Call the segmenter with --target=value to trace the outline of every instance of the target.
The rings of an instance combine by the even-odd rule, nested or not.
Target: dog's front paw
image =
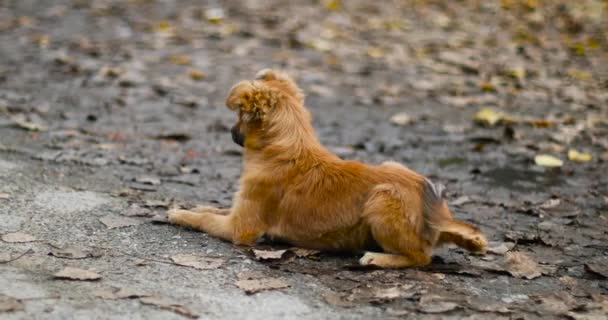
[[[374,260],[378,258],[378,257],[375,253],[371,252],[366,252],[359,260],[360,265],[366,266],[369,265],[377,265]]]
[[[185,210],[179,209],[172,209],[167,212],[168,221],[172,224],[184,224],[184,216],[188,214],[189,214],[189,212]]]

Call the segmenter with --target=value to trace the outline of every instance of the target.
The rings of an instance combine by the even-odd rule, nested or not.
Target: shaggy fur
[[[239,245],[252,245],[263,235],[283,240],[300,247],[331,251],[347,251],[360,252],[372,248],[381,248],[383,252],[367,252],[360,260],[360,264],[394,268],[426,265],[430,262],[433,248],[444,243],[453,243],[473,252],[484,252],[488,243],[484,235],[473,225],[453,218],[442,195],[442,187],[434,184],[430,180],[398,163],[390,162],[375,165],[343,160],[331,153],[319,143],[312,127],[310,114],[303,105],[304,95],[294,82],[285,74],[267,69],[259,72],[254,80],[238,82],[231,90],[226,101],[227,107],[238,114],[238,121],[232,130],[233,140],[244,146],[244,162],[239,191],[235,194],[232,209],[221,209],[204,206],[189,210],[173,209],[167,214],[172,223],[191,227]]]

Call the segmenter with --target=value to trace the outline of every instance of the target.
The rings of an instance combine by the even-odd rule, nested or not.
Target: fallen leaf
[[[292,248],[288,250],[292,252],[298,257],[301,258],[313,256],[320,254],[320,251],[319,250],[300,248]]]
[[[197,81],[201,81],[205,79],[205,75],[201,70],[195,69],[192,68],[187,71],[188,76],[193,80]]]
[[[382,48],[376,47],[369,47],[367,51],[368,56],[369,56],[376,59],[385,56],[385,52]]]
[[[49,253],[49,255],[59,258],[70,259],[75,259],[96,258],[102,256],[102,252],[94,251],[89,249],[85,249],[77,247],[66,247],[64,248],[58,248],[52,249]]]
[[[515,67],[507,71],[507,74],[512,77],[521,81],[525,78],[527,73],[526,69],[520,66],[516,67]]]
[[[11,198],[10,194],[2,192],[0,192],[0,200],[4,200],[9,199]]]
[[[340,0],[324,0],[323,3],[326,9],[333,11],[339,10],[340,9],[342,5]]]
[[[286,288],[290,286],[286,281],[280,278],[261,278],[263,279],[241,280],[235,282],[235,285],[241,289],[247,294],[253,294],[265,290],[270,290]]]
[[[225,15],[224,10],[221,8],[210,8],[205,10],[204,14],[206,19],[210,22],[214,23],[218,23],[220,22],[224,19]]]
[[[18,118],[14,118],[13,121],[15,125],[23,129],[31,131],[44,131],[48,130],[48,127],[42,124],[31,121],[28,121],[24,119]]]
[[[224,259],[199,256],[191,254],[179,254],[171,257],[171,259],[174,263],[178,265],[190,267],[201,270],[209,270],[216,269],[224,263]]]
[[[168,310],[186,317],[193,319],[199,318],[199,315],[182,305],[168,300],[164,298],[158,297],[143,297],[138,300],[145,305],[153,305],[158,307],[161,309]]]
[[[415,286],[413,285],[407,285],[403,286],[397,286],[388,288],[376,289],[373,294],[374,298],[385,301],[388,300],[393,300],[399,298],[410,298],[415,295],[415,291],[409,290]]]
[[[486,107],[488,108],[483,108],[476,113],[473,118],[476,121],[486,125],[493,126],[503,119],[504,118],[504,114],[496,111],[492,108]]]
[[[332,291],[330,292],[324,293],[322,296],[325,301],[329,304],[335,306],[346,308],[354,307],[356,304],[350,301],[345,300],[343,295],[339,293]]]
[[[10,243],[18,243],[33,242],[38,240],[37,238],[31,235],[24,233],[19,232],[15,232],[13,233],[9,233],[2,235],[2,241]]]
[[[456,206],[460,206],[464,204],[472,202],[474,200],[470,198],[472,197],[466,196],[462,196],[450,202],[451,205]]]
[[[589,263],[585,263],[585,270],[588,272],[592,273],[601,277],[605,279],[608,279],[608,268],[606,264],[602,264],[594,262],[587,262]]]
[[[540,304],[540,308],[543,309],[544,313],[549,313],[555,315],[566,315],[569,310],[573,309],[576,305],[576,300],[569,294],[565,292],[561,292],[559,293],[551,294],[537,297],[536,301],[537,300]]]
[[[530,280],[541,276],[542,273],[537,263],[530,257],[526,254],[522,252],[507,252],[505,255],[506,261],[504,266],[505,270],[509,272],[512,276],[520,278],[524,278]]]
[[[536,164],[537,165],[545,167],[560,167],[563,165],[563,161],[557,158],[550,155],[542,154],[535,156],[534,160]]]
[[[126,217],[120,216],[106,216],[99,219],[99,221],[105,225],[108,229],[122,228],[124,227],[135,226],[144,223],[144,221],[142,221]]]
[[[144,184],[151,185],[160,185],[161,183],[160,177],[159,179],[158,177],[143,175],[145,176],[138,176],[133,178],[133,181]]]
[[[396,125],[403,126],[407,125],[407,124],[411,123],[412,119],[411,118],[408,114],[404,112],[401,112],[394,115],[390,118],[390,122]]]
[[[156,200],[148,199],[150,200],[146,200],[143,204],[144,207],[153,208],[168,208],[170,201],[166,200]]]
[[[168,59],[171,63],[179,65],[183,65],[190,64],[191,62],[191,58],[187,56],[175,54],[168,56]]]
[[[21,301],[12,297],[6,295],[0,294],[0,313],[3,312],[11,312],[24,310],[24,306],[21,302]]]
[[[149,297],[150,294],[138,292],[138,291],[133,289],[127,288],[109,288],[105,289],[95,290],[93,293],[94,296],[104,299],[112,300],[123,299],[132,299],[144,297]]]
[[[147,208],[142,207],[137,204],[131,204],[128,209],[121,213],[123,215],[129,217],[148,217],[154,215],[153,211]]]
[[[278,260],[282,259],[285,254],[288,250],[278,250],[274,251],[270,250],[260,250],[254,249],[252,250],[256,259],[261,261]]]
[[[91,281],[98,280],[102,277],[98,273],[91,271],[78,268],[70,267],[65,267],[64,269],[54,274],[53,277],[59,279],[72,280]]]
[[[438,296],[432,295],[427,295],[422,297],[421,296],[418,306],[418,310],[425,313],[442,313],[454,310],[460,306],[457,303],[444,300],[444,299]]]
[[[588,161],[592,160],[592,155],[589,153],[582,153],[574,149],[569,149],[568,154],[568,158],[570,161],[577,162],[588,162]]]
[[[498,255],[503,255],[515,247],[515,243],[511,242],[493,242],[491,241],[488,246],[487,252],[492,253]]]
[[[586,81],[592,80],[592,76],[593,77],[591,73],[573,68],[569,68],[567,71],[568,76],[575,78],[579,80]]]

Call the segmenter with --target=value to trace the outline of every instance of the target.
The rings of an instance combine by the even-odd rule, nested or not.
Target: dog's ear
[[[257,83],[254,81],[241,81],[232,87],[226,100],[226,105],[230,110],[242,112],[244,121],[245,120],[263,119],[270,109],[275,105],[277,100],[272,90],[268,90],[263,84]]]
[[[303,102],[304,98],[303,92],[297,85],[293,79],[289,76],[286,73],[270,69],[263,69],[255,74],[255,79],[261,81],[272,81],[279,85],[283,91],[285,91],[297,99],[298,101]]]

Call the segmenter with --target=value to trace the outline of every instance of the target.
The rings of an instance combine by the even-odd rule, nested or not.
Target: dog
[[[385,162],[379,165],[371,165],[355,161],[344,160],[333,154],[320,144],[312,127],[310,114],[304,105],[304,94],[292,79],[283,72],[266,69],[257,73],[254,80],[240,82],[232,87],[226,100],[226,107],[238,114],[238,121],[231,130],[233,141],[244,148],[244,159],[240,185],[230,209],[201,206],[190,210],[172,209],[167,213],[170,223],[190,227],[239,245],[252,246],[263,236],[284,241],[295,246],[326,251],[366,252],[359,261],[361,265],[371,265],[383,268],[418,267],[428,265],[434,248],[447,243],[453,243],[471,252],[484,253],[487,247],[487,240],[481,231],[471,224],[453,218],[443,195],[443,188],[421,175],[396,162]]]

